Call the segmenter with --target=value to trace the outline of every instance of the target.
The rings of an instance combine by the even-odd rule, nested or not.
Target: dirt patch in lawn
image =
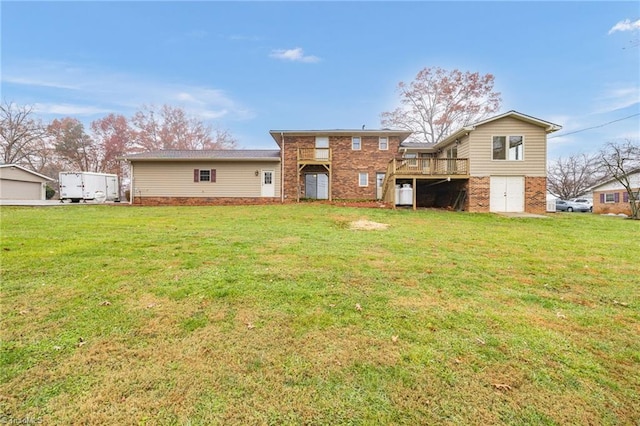
[[[350,223],[350,229],[359,230],[386,230],[389,225],[387,224],[381,223],[365,220],[359,220]]]

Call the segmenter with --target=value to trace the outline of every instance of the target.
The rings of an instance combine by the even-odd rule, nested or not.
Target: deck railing
[[[331,162],[331,148],[298,148],[298,162],[308,162],[327,163]]]
[[[469,175],[468,159],[460,158],[403,158],[401,159],[393,159],[390,164],[390,170],[393,174],[400,175],[435,175],[439,176],[462,175]]]
[[[433,178],[456,176],[463,177],[469,175],[469,163],[468,159],[460,158],[398,158],[390,161],[387,167],[385,178],[383,185],[383,195],[382,199],[386,202],[393,202],[394,194],[392,182],[394,178],[403,177],[435,177]]]

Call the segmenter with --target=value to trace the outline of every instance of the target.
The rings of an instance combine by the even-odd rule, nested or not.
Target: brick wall
[[[376,172],[386,172],[389,161],[397,155],[399,144],[399,137],[389,137],[388,150],[379,150],[379,140],[377,136],[361,136],[361,150],[352,150],[352,136],[329,136],[329,147],[332,152],[332,183],[331,192],[332,198],[341,199],[376,199]],[[306,166],[301,173],[298,189],[296,186],[298,170],[297,165],[297,148],[315,148],[315,136],[285,136],[284,151],[284,194],[286,200],[296,200],[299,191],[300,198],[304,196],[304,173],[309,172],[327,172],[322,166]],[[368,173],[368,187],[359,187],[359,173]]]
[[[542,214],[546,213],[546,188],[547,182],[546,177],[531,177],[527,176],[525,179],[525,212],[536,214]]]
[[[626,194],[626,190],[616,189],[618,190],[598,191],[594,191],[593,196],[593,214],[622,214],[631,215],[631,207]],[[619,202],[615,202],[604,203],[604,194],[614,194],[614,201],[616,198]],[[618,196],[615,196],[616,192]]]
[[[489,175],[484,177],[470,177],[468,184],[467,211],[479,213],[484,212],[490,212],[490,179]]]
[[[192,206],[215,205],[254,205],[275,204],[281,201],[279,197],[247,197],[243,198],[239,197],[143,197],[135,196],[132,205],[155,206],[164,206],[171,205]]]

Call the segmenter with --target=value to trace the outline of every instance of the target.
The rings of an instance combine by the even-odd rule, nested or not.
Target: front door
[[[261,170],[261,177],[262,181],[261,186],[261,197],[274,197],[275,195],[274,174],[274,170]]]

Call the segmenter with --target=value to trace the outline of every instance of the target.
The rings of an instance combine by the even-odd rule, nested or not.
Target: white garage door
[[[492,176],[490,179],[490,212],[524,212],[524,176]]]

